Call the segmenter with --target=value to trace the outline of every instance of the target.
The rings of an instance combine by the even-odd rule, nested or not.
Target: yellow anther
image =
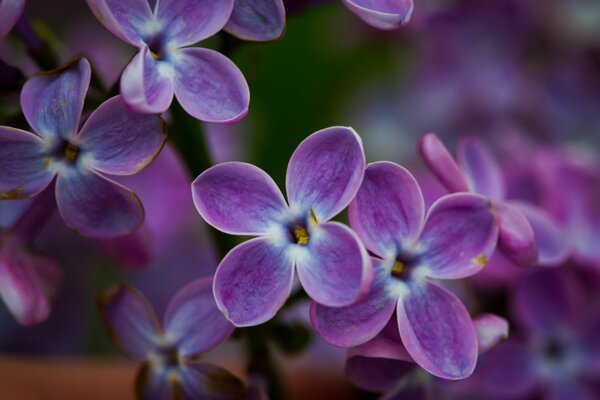
[[[481,255],[473,259],[473,262],[477,265],[481,267],[485,267],[487,265],[488,261],[487,257],[485,255]]]
[[[64,157],[69,160],[73,162],[76,161],[80,151],[78,147],[70,143],[67,143],[64,150]]]
[[[304,228],[300,226],[298,226],[294,228],[294,234],[296,241],[297,244],[304,245],[308,244],[309,240],[309,236],[308,231]]]
[[[150,51],[151,56],[156,60],[160,60],[160,56],[156,53],[154,51]]]
[[[311,222],[315,224],[315,225],[318,224],[317,218],[313,210],[311,208],[309,213]]]
[[[392,274],[395,275],[400,275],[404,271],[405,265],[405,264],[397,260],[396,260],[392,268]]]

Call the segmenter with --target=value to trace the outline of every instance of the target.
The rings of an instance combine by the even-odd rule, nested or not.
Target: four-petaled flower
[[[408,353],[421,367],[434,375],[448,379],[460,379],[471,375],[475,367],[478,346],[475,330],[468,312],[460,300],[449,291],[429,281],[431,279],[458,279],[473,275],[483,268],[495,248],[498,232],[489,201],[482,196],[464,193],[444,196],[432,205],[426,217],[423,196],[415,179],[404,167],[388,162],[379,162],[368,165],[361,187],[349,208],[350,223],[369,251],[379,258],[373,260],[375,275],[372,288],[367,296],[356,304],[341,308],[333,308],[314,303],[311,308],[311,320],[316,330],[330,343],[343,347],[352,347],[370,340],[385,327],[395,310],[400,335]]]
[[[218,306],[235,326],[257,325],[272,318],[288,297],[292,289],[295,268],[305,290],[315,301],[332,306],[344,306],[355,302],[368,288],[371,278],[371,269],[367,253],[354,232],[344,225],[328,221],[345,208],[357,192],[364,175],[365,161],[361,140],[351,128],[333,127],[316,132],[302,142],[291,157],[287,170],[286,183],[289,207],[275,183],[264,171],[250,164],[235,162],[220,164],[205,171],[192,184],[194,202],[201,216],[210,224],[220,230],[230,234],[260,236],[239,245],[230,251],[221,262],[215,276],[214,293]]]

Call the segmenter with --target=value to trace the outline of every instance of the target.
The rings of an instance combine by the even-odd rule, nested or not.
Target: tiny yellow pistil
[[[160,60],[160,56],[155,52],[154,51],[150,51],[152,57],[156,60]]]
[[[70,143],[67,143],[64,150],[64,157],[68,160],[72,162],[76,161],[80,151],[78,147]]]
[[[309,240],[309,236],[308,231],[304,228],[300,226],[298,226],[294,228],[294,234],[296,241],[297,244],[304,245],[308,244]]]
[[[397,260],[396,260],[392,268],[392,274],[395,275],[400,275],[404,271],[405,265],[405,264]]]
[[[311,222],[315,224],[315,225],[318,224],[317,218],[313,210],[311,208],[309,214]]]

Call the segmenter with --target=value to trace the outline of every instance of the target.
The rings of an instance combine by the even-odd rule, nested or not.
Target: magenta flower
[[[137,111],[151,113],[161,113],[167,110],[175,95],[183,108],[197,119],[209,122],[232,123],[241,119],[247,114],[249,102],[249,88],[241,72],[232,61],[215,51],[190,46],[213,35],[222,29],[228,21],[233,10],[234,0],[158,0],[153,13],[146,0],[86,0],[96,16],[105,27],[122,40],[138,48],[138,52],[123,72],[121,79],[121,93],[125,102]]]
[[[283,0],[235,0],[233,10],[224,30],[241,39],[255,41],[272,41],[278,39],[283,36],[285,29],[285,10]]]
[[[500,226],[499,247],[506,256],[518,265],[558,265],[568,257],[568,246],[559,226],[541,209],[530,204],[506,200],[503,176],[493,157],[481,143],[474,139],[465,139],[460,142],[457,149],[458,164],[451,156],[443,144],[434,133],[429,133],[421,139],[420,150],[427,165],[450,192],[473,192],[487,197],[493,202]]]
[[[413,0],[342,0],[345,6],[351,11],[368,24],[376,28],[386,30],[396,29],[405,24],[409,21],[413,11],[414,5]]]
[[[482,196],[471,194],[453,194],[445,196],[434,203],[426,216],[423,195],[414,177],[404,167],[388,162],[377,162],[367,167],[361,188],[349,208],[350,223],[369,251],[379,258],[373,260],[375,276],[370,293],[358,303],[342,308],[332,308],[314,303],[311,308],[311,320],[314,327],[328,342],[341,347],[352,347],[366,342],[382,331],[396,309],[399,333],[410,356],[423,368],[432,374],[447,379],[462,379],[472,374],[477,358],[477,338],[470,316],[464,305],[453,293],[429,281],[433,279],[458,279],[473,275],[482,269],[495,248],[498,232],[489,201]]]
[[[21,15],[24,9],[25,5],[25,0],[0,0],[0,40],[2,40],[10,31],[16,23]]]
[[[131,175],[142,169],[151,162],[161,149],[166,139],[164,124],[158,116],[135,113],[129,110],[118,95],[108,100],[95,110],[79,130],[79,123],[85,97],[90,81],[90,66],[86,59],[79,59],[57,70],[40,74],[28,80],[21,93],[21,107],[29,124],[35,133],[8,127],[0,127],[0,199],[18,199],[32,196],[40,192],[56,178],[56,200],[60,214],[67,225],[85,236],[94,237],[113,237],[133,232],[143,221],[144,215],[143,208],[135,194],[125,187],[105,177],[104,174],[119,175]]]
[[[110,289],[100,296],[98,303],[99,310],[104,321],[110,338],[119,349],[132,359],[143,363],[138,373],[136,388],[138,398],[146,400],[199,399],[222,400],[242,398],[244,388],[239,380],[224,369],[205,363],[198,362],[198,358],[204,353],[218,346],[231,334],[234,328],[221,314],[215,305],[211,290],[212,284],[210,278],[195,281],[181,289],[171,300],[164,317],[162,327],[158,321],[152,307],[143,295],[132,287],[120,286]]]
[[[200,215],[215,228],[230,234],[259,236],[233,248],[220,263],[215,276],[214,293],[218,306],[229,320],[236,326],[256,325],[271,319],[281,307],[291,292],[295,268],[305,290],[315,301],[335,307],[353,303],[366,291],[370,280],[370,267],[367,254],[355,233],[345,226],[329,220],[345,208],[357,192],[364,175],[365,158],[360,138],[351,128],[333,127],[316,132],[302,142],[291,157],[287,170],[286,183],[289,205],[272,179],[262,170],[252,165],[238,162],[223,163],[205,171],[192,184],[194,202]]]

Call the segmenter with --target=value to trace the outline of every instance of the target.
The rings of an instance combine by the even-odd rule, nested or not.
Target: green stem
[[[249,362],[247,368],[250,377],[256,376],[260,380],[264,380],[268,396],[270,400],[280,400],[284,399],[284,394],[280,375],[278,371],[270,348],[266,339],[267,333],[264,326],[247,329],[246,340],[249,356]]]

